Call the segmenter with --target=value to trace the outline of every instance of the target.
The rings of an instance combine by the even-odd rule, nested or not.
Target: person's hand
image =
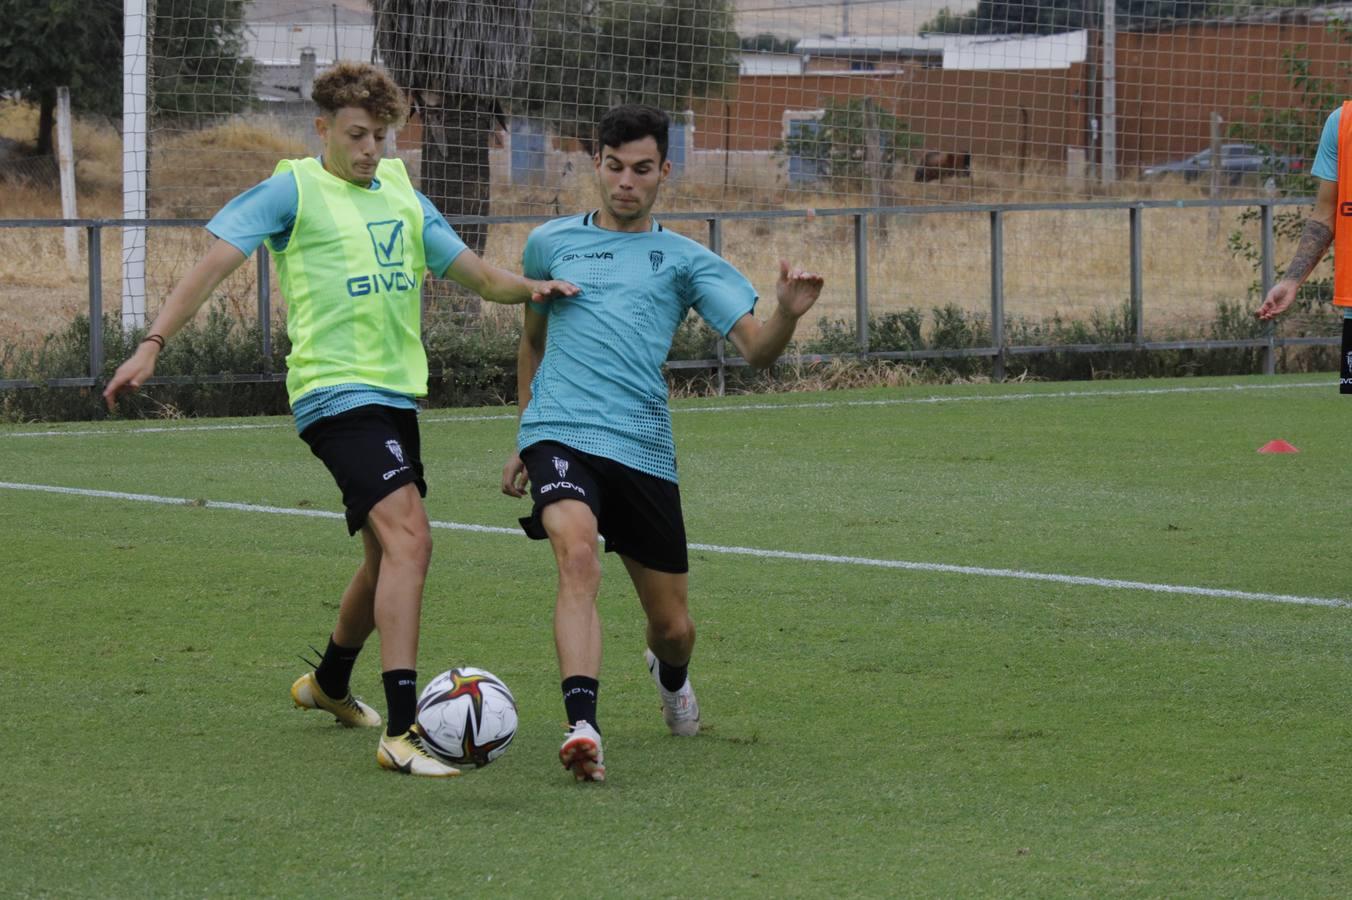
[[[569,282],[556,280],[538,281],[533,283],[532,302],[541,303],[556,297],[571,297],[580,293],[580,289]]]
[[[809,310],[818,298],[824,284],[822,276],[791,267],[788,261],[780,260],[780,274],[777,286],[777,297],[780,310],[795,319],[799,318]]]
[[[132,356],[121,364],[107,385],[102,395],[110,412],[113,411],[119,398],[125,394],[137,391],[145,381],[153,375],[159,351],[157,344],[153,341],[146,341],[139,346]]]
[[[529,476],[518,452],[513,452],[509,457],[503,469],[501,484],[501,492],[509,496],[519,498],[526,495],[526,489],[529,483]]]
[[[1299,286],[1297,282],[1287,279],[1283,279],[1275,284],[1270,290],[1255,314],[1258,319],[1265,321],[1273,320],[1286,311],[1295,300]]]

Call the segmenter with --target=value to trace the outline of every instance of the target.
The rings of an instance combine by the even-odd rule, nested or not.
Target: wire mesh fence
[[[78,108],[107,117],[75,143],[84,214],[118,216],[130,174],[145,181],[145,213],[155,218],[204,218],[271,173],[278,159],[319,153],[310,87],[338,59],[372,60],[387,67],[407,92],[413,114],[389,136],[387,152],[404,160],[417,185],[491,261],[517,269],[528,224],[475,222],[467,216],[556,216],[596,207],[592,126],[601,112],[618,102],[650,102],[671,114],[673,170],[657,212],[723,212],[968,204],[1307,196],[1315,183],[1310,170],[1326,117],[1349,93],[1347,7],[1202,0],[981,0],[978,4],[896,0],[150,0],[139,20],[146,37],[145,120],[129,117],[116,94],[116,71],[130,40],[74,93]],[[1005,234],[1007,310],[1029,324],[1028,341],[1057,321],[1112,318],[1128,295],[1125,217],[1081,210],[1010,220]],[[1144,284],[1155,302],[1145,327],[1151,332],[1206,331],[1230,305],[1256,300],[1255,219],[1242,209],[1149,209],[1142,214]],[[987,307],[990,246],[983,215],[868,217],[868,277],[875,312]],[[846,318],[853,308],[854,280],[849,219],[731,222],[724,251],[765,290],[780,254],[828,272],[821,319]],[[10,184],[0,218],[55,215],[38,197],[55,176],[49,161],[24,153],[23,131],[48,128],[44,96],[12,86],[31,105],[0,108],[0,148]],[[36,292],[68,307],[83,294],[79,272],[38,274],[15,260],[49,255],[34,245],[61,238],[56,230],[15,236],[0,229],[0,307],[23,307]],[[143,282],[146,314],[202,250],[202,241],[167,229],[146,236]],[[96,0],[83,14],[130,36],[134,4]],[[1304,330],[1324,328],[1327,262],[1307,289]],[[106,270],[117,270],[136,236],[108,233]],[[132,127],[144,128],[144,156],[121,154]],[[1276,261],[1288,258],[1293,234],[1278,222]]]
[[[280,152],[315,151],[308,85],[337,58],[382,62],[408,91],[414,114],[390,143],[447,214],[564,213],[587,207],[592,125],[605,108],[626,100],[654,103],[673,116],[671,206],[712,210],[1066,199],[1213,195],[1288,189],[1308,172],[1322,124],[1347,87],[1345,8],[1245,5],[1226,2],[983,2],[970,12],[902,0],[605,2],[601,0],[346,0],[342,2],[157,0],[151,25],[173,24],[193,39],[152,42],[152,193],[161,211],[208,215],[223,196],[266,175]]]

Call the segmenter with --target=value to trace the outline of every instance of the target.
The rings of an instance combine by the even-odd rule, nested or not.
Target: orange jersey
[[[1352,307],[1352,221],[1347,227],[1341,223],[1344,218],[1352,219],[1352,110],[1352,101],[1344,101],[1338,134],[1337,197],[1338,202],[1334,222],[1334,290],[1333,305],[1343,307]]]

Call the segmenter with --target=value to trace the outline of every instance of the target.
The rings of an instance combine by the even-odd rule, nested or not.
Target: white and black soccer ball
[[[429,750],[450,764],[461,767],[484,767],[501,756],[514,738],[518,725],[518,714],[514,697],[503,681],[486,670],[463,666],[441,673],[423,689],[417,705],[417,721]]]

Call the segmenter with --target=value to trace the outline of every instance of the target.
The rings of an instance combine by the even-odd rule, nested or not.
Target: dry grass
[[[1050,317],[1081,318],[1118,308],[1129,295],[1128,222],[1126,211],[1010,212],[1005,223],[1005,293],[1007,314],[1032,319]],[[989,310],[989,217],[982,212],[890,217],[884,227],[871,223],[868,274],[870,308],[875,313],[955,304],[971,311]],[[1250,301],[1254,272],[1227,249],[1226,236],[1245,227],[1256,243],[1256,226],[1240,224],[1238,210],[1147,210],[1144,220],[1147,328],[1156,329],[1211,321],[1220,302]],[[158,142],[152,161],[152,215],[170,217],[208,215],[232,196],[269,175],[276,159],[306,153],[302,142],[256,123],[234,122],[214,129],[168,135]],[[828,283],[816,313],[831,318],[853,320],[855,283],[851,219],[806,215],[784,219],[725,222],[724,253],[768,297],[772,296],[779,258],[822,272]],[[67,271],[59,229],[0,229],[0,341],[31,340],[60,328],[88,306],[84,267]],[[971,180],[937,185],[896,181],[881,200],[890,205],[941,205],[966,202],[1071,200],[1095,197],[1201,197],[1193,185],[1124,183],[1107,190],[1089,185],[1071,186],[1056,173],[1039,168],[1021,173],[978,169]],[[661,207],[670,212],[777,207],[850,207],[867,203],[864,197],[790,191],[780,182],[755,182],[746,187],[681,180],[671,185]],[[76,130],[81,216],[120,216],[119,138],[109,125],[82,120]],[[495,185],[494,214],[538,214],[594,208],[595,187],[588,161],[579,155],[568,173],[546,187]],[[199,229],[153,229],[148,261],[150,310],[206,248],[210,238]],[[54,186],[19,184],[0,191],[0,217],[57,217],[61,207]],[[521,250],[531,225],[493,226],[485,256],[498,265],[518,270]],[[120,233],[108,229],[103,246],[105,306],[119,307]],[[233,311],[246,318],[254,311],[255,272],[247,264],[222,290]],[[0,103],[0,136],[25,139],[37,128],[32,107]],[[707,233],[702,222],[679,222],[671,227],[701,241]],[[1279,259],[1295,248],[1279,244]]]
[[[152,216],[167,218],[207,218],[237,194],[269,177],[279,159],[302,157],[308,152],[304,143],[261,124],[244,121],[232,121],[220,126],[204,130],[170,133],[156,143],[151,157],[150,202]]]
[[[774,378],[756,382],[755,393],[817,392],[854,388],[885,387],[903,387],[932,384],[966,384],[989,383],[989,377],[961,375],[940,365],[914,365],[902,362],[860,362],[852,360],[836,359],[823,363],[793,363],[776,367]],[[717,375],[711,374],[671,379],[671,394],[674,399],[718,396]],[[734,394],[739,392],[735,386],[729,386],[725,393]],[[1023,378],[1009,379],[1017,382]]]

